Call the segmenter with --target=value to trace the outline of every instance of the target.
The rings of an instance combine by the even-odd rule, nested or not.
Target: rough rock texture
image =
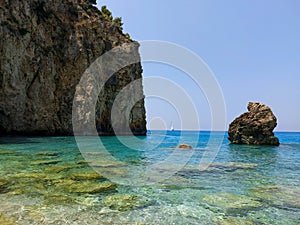
[[[182,143],[178,145],[178,148],[185,149],[193,149],[191,148],[193,147],[188,144]]]
[[[75,89],[82,75],[89,65],[101,55],[115,47],[127,43],[134,43],[127,34],[123,34],[120,21],[113,20],[111,15],[105,11],[101,11],[91,5],[89,0],[29,0],[25,1],[11,0],[1,0],[0,6],[0,135],[15,134],[38,135],[72,135],[72,107]],[[142,69],[140,63],[135,63],[120,70],[106,83],[105,88],[100,94],[95,112],[95,125],[100,135],[114,135],[110,119],[110,111],[115,98],[120,90],[133,81],[141,78]],[[140,99],[131,110],[129,126],[135,135],[145,135],[146,129],[144,99]],[[122,104],[120,111],[128,111],[126,104]],[[138,43],[136,48],[132,50],[134,54],[138,54]],[[133,89],[132,96],[137,93]]]
[[[207,203],[209,208],[213,211],[220,212],[220,211],[228,215],[241,215],[245,214],[250,211],[254,211],[259,209],[264,206],[263,205],[258,199],[241,195],[222,192],[223,193],[218,193],[210,195],[205,196],[203,199],[204,202]]]
[[[274,136],[273,130],[277,124],[277,120],[271,110],[267,105],[260,103],[252,102],[248,102],[248,111],[237,118],[230,124],[228,134],[228,138],[232,144],[238,144],[261,145],[271,145],[278,146],[279,142],[278,138]]]

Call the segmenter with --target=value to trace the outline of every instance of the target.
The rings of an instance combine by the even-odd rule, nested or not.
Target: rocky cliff
[[[252,102],[248,102],[248,111],[237,118],[230,124],[228,134],[228,139],[234,144],[240,144],[263,145],[271,145],[278,146],[279,142],[278,138],[274,136],[273,130],[277,125],[277,120],[272,111],[267,105],[260,103]]]
[[[96,1],[84,0],[28,0],[24,1],[14,0],[0,0],[0,7],[0,135],[10,134],[43,135],[72,135],[72,105],[76,86],[84,72],[94,60],[114,47],[133,42],[128,35],[123,34],[120,19],[113,19],[109,11],[105,8],[100,10],[91,4]],[[101,93],[96,107],[95,125],[99,133],[103,135],[114,135],[110,119],[110,111],[117,93],[128,84],[133,81],[141,78],[142,69],[140,63],[134,63],[118,71],[106,84],[104,89]],[[140,99],[131,110],[130,129],[137,135],[145,135],[146,129],[144,99]],[[120,111],[126,111],[126,104],[122,104]],[[138,54],[138,43],[137,48],[133,49],[133,54]],[[132,95],[136,95],[136,91],[132,91]]]

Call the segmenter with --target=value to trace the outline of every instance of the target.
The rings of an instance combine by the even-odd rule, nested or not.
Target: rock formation
[[[134,43],[127,34],[123,33],[120,18],[113,19],[110,12],[104,7],[100,10],[91,4],[96,1],[86,0],[29,0],[25,1],[9,0],[1,0],[0,6],[0,135],[14,134],[39,135],[72,135],[72,107],[75,89],[82,75],[92,62],[109,50],[125,43]],[[133,81],[141,78],[142,69],[140,63],[134,63],[118,71],[106,84],[100,95],[95,110],[95,126],[100,135],[113,135],[114,131],[111,124],[110,113],[113,102],[120,90]],[[131,111],[129,126],[135,135],[145,135],[146,129],[144,99],[137,101]],[[122,104],[119,112],[128,111],[127,104]],[[132,53],[138,55],[138,43]],[[142,82],[138,91],[142,91]],[[132,95],[136,94],[137,90],[133,90]]]
[[[274,136],[273,130],[277,124],[277,120],[270,108],[262,103],[250,102],[248,104],[248,111],[237,118],[230,124],[228,134],[228,138],[232,144],[238,144],[261,145],[271,145],[278,146],[279,142],[278,138]]]
[[[191,148],[193,147],[188,144],[183,143],[179,144],[177,148],[182,149],[193,149]]]

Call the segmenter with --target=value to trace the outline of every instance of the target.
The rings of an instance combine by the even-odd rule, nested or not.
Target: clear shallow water
[[[278,147],[230,145],[223,132],[173,132],[151,131],[148,136],[137,139],[123,136],[120,140],[115,137],[101,137],[102,148],[92,136],[80,140],[80,152],[73,137],[23,138],[0,138],[0,224],[93,224],[300,224],[300,133],[276,133],[282,144]],[[199,171],[199,164],[201,160],[208,162],[211,156],[205,153],[217,151],[218,141],[223,141],[211,165]],[[180,150],[172,148],[183,142],[192,145],[195,150]],[[209,137],[211,142],[208,147]]]

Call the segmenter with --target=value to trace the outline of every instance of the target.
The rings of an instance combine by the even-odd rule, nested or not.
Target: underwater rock
[[[250,220],[248,220],[236,217],[232,217],[228,216],[230,217],[217,218],[213,219],[213,223],[214,222],[219,225],[255,225],[255,223]]]
[[[184,149],[193,149],[191,148],[193,147],[188,144],[183,143],[179,144],[177,148]]]
[[[18,189],[10,191],[6,194],[11,195],[20,195],[25,194],[25,191],[21,189]]]
[[[250,211],[256,210],[262,207],[264,205],[256,199],[242,195],[227,193],[218,193],[216,194],[208,195],[203,198],[203,201],[209,205],[211,210],[219,212],[220,211],[230,215],[241,215],[245,214]]]
[[[16,223],[14,218],[10,217],[0,214],[0,225],[17,225],[17,223]]]
[[[126,166],[126,163],[120,161],[109,159],[87,159],[86,162],[88,162],[89,165],[93,167],[122,167]]]
[[[228,132],[228,138],[232,144],[237,144],[260,145],[269,145],[278,146],[279,142],[278,138],[274,136],[273,130],[277,125],[277,120],[271,109],[266,105],[262,103],[250,102],[248,104],[248,111],[237,118],[230,124]]]
[[[196,184],[190,179],[185,178],[182,176],[176,175],[176,174],[161,182],[160,183],[164,189],[171,190],[177,190],[184,189],[188,187],[191,188],[191,187]]]
[[[8,182],[2,181],[0,179],[0,193],[3,191],[1,191],[3,188],[3,186],[4,188],[7,183]]]
[[[216,173],[233,172],[239,170],[246,170],[255,168],[259,165],[252,163],[251,163],[231,162],[215,162],[210,164],[207,168],[203,169],[200,170],[199,166],[193,165],[179,166],[179,165],[176,167],[181,168],[177,173],[177,175],[183,176],[184,177],[188,177],[199,176],[203,173]]]
[[[300,225],[299,210],[300,209],[284,209],[270,206],[266,206],[266,207],[260,210],[247,215],[247,219],[253,220],[252,221],[257,225]]]
[[[265,186],[263,187],[257,187],[255,188],[250,191],[250,195],[255,197],[268,204],[279,208],[291,208],[300,209],[300,188],[298,187],[284,186]]]
[[[39,152],[37,153],[36,154],[36,155],[45,156],[57,156],[61,153],[59,152]]]
[[[76,204],[76,198],[66,195],[46,195],[44,198],[44,203],[48,205],[56,205],[54,206],[61,205],[71,205]]]
[[[99,205],[99,197],[96,195],[91,196],[90,194],[90,196],[84,195],[76,197],[75,201],[79,204],[82,205],[86,206],[90,206]]]
[[[15,181],[13,182],[16,183],[23,183],[28,184],[41,183],[45,182],[48,184],[50,184],[58,182],[63,178],[64,178],[64,176],[63,174],[55,173],[50,173],[32,172],[23,172],[14,175],[9,178]]]
[[[24,178],[28,178],[40,180],[44,180],[46,177],[47,176],[43,173],[37,172],[20,172],[22,173],[18,173],[12,176],[14,178],[22,179]]]
[[[39,161],[34,161],[29,164],[32,165],[43,165],[56,164],[63,161],[59,160],[37,160]]]
[[[151,204],[151,202],[149,201],[145,201],[138,199],[138,197],[134,195],[128,195],[118,194],[114,194],[116,195],[111,195],[104,198],[103,203],[103,205],[115,210],[124,211],[130,210],[131,209],[145,207]]]
[[[0,155],[17,155],[20,153],[12,150],[11,150],[0,150]]]
[[[86,162],[88,162],[89,166],[93,167],[94,169],[102,175],[107,178],[112,177],[124,177],[128,175],[127,166],[126,168],[127,164],[125,163],[120,161],[108,159],[93,159],[95,160],[88,158],[90,159],[86,159]]]
[[[35,181],[31,181],[25,182],[23,180],[23,182],[15,184],[10,186],[10,191],[6,194],[11,195],[22,195],[20,194],[32,195],[36,196],[39,195],[43,195],[47,193],[46,187],[41,183],[35,183]]]
[[[8,181],[4,180],[1,179],[0,182],[0,190],[1,188],[2,187],[6,185],[7,185]]]
[[[231,162],[213,162],[215,163],[211,163],[211,165],[207,168],[208,170],[211,169],[217,171],[217,170],[229,172],[232,172],[238,169],[252,169],[257,167],[258,165],[259,164],[249,163]]]
[[[94,171],[84,171],[86,172],[78,173],[69,174],[68,177],[73,180],[88,180],[103,179],[104,177],[98,173]]]
[[[73,163],[65,163],[67,164],[63,164],[47,167],[46,166],[45,171],[48,172],[58,173],[63,171],[67,171],[72,169],[79,168],[83,167],[85,165],[81,165]]]
[[[79,161],[78,159],[77,164],[82,165],[86,166],[85,165],[87,166],[88,165],[88,161],[87,161],[84,159],[80,160]]]
[[[59,192],[64,191],[62,192],[71,193],[85,193],[89,194],[104,193],[106,192],[115,190],[117,187],[117,185],[113,183],[108,182],[104,183],[95,182],[87,181],[82,182],[71,180],[67,180],[65,179],[56,184],[57,190]]]
[[[35,224],[33,223],[39,224],[43,224],[45,220],[45,216],[40,211],[41,206],[39,206],[39,207],[35,205],[36,206],[26,206],[25,209],[27,211],[27,215],[26,216],[31,222],[31,224]]]
[[[7,180],[1,179],[0,182],[0,194],[3,193],[9,192],[8,191],[8,187],[7,189],[8,181]]]
[[[129,175],[128,170],[123,167],[104,167],[102,168],[96,168],[102,175],[108,179],[112,177],[116,179],[119,178],[127,177]]]

